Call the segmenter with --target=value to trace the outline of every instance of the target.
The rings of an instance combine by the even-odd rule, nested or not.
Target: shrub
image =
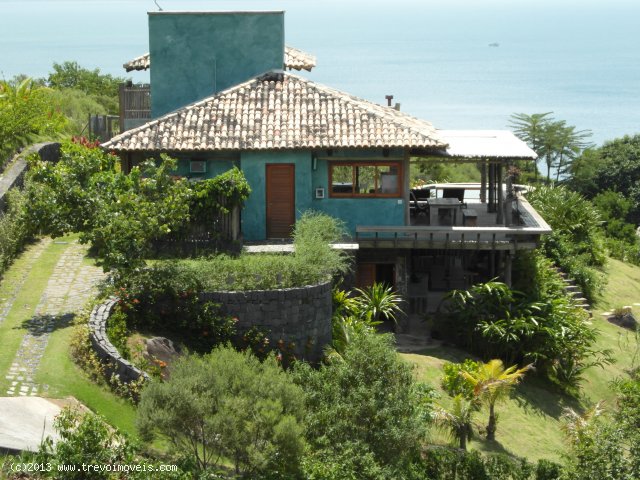
[[[471,374],[478,373],[480,363],[467,358],[463,363],[455,363],[445,362],[443,366],[443,375],[441,383],[444,390],[451,396],[462,395],[465,399],[470,399],[474,398],[473,385],[464,378],[461,372],[467,372]]]
[[[296,381],[306,392],[307,415],[306,419],[307,439],[316,453],[336,458],[344,455],[340,445],[355,444],[371,454],[371,459],[381,468],[403,465],[416,453],[424,434],[427,419],[421,397],[414,383],[410,366],[402,361],[395,350],[392,336],[360,333],[353,336],[342,357],[343,361],[323,365],[316,371],[305,364],[297,363],[293,367]]]
[[[8,207],[6,213],[0,212],[0,276],[8,268],[19,253],[32,236],[28,224],[24,207],[26,201],[24,193],[16,189],[12,189],[7,195],[7,199]]]
[[[571,276],[575,279],[588,299],[593,300],[604,281],[603,274],[596,269],[603,266],[606,258],[600,213],[590,202],[579,194],[562,187],[548,187],[540,186],[528,193],[527,198],[553,229],[552,233],[543,237],[541,247],[544,253]]]
[[[200,470],[219,463],[222,455],[230,460],[238,473],[256,478],[267,472],[293,476],[297,473],[304,444],[302,424],[304,413],[303,392],[272,359],[262,362],[247,352],[239,352],[227,347],[219,347],[207,356],[182,358],[173,366],[171,379],[164,383],[153,383],[144,390],[138,410],[137,425],[143,438],[149,440],[157,436],[163,437],[178,449],[194,457]]]
[[[60,438],[55,445],[50,437],[44,440],[36,457],[36,463],[51,464],[50,477],[67,480],[72,479],[83,480],[87,478],[87,472],[83,471],[82,465],[87,464],[105,466],[99,471],[95,471],[90,474],[91,479],[107,479],[115,477],[108,469],[120,465],[137,463],[132,445],[124,434],[107,424],[103,418],[92,413],[82,413],[78,410],[66,407],[56,418],[54,422],[54,427]],[[69,467],[75,467],[75,471],[68,471]]]
[[[534,363],[538,371],[557,381],[566,388],[576,390],[583,372],[587,367],[611,362],[609,350],[599,351],[593,350],[597,334],[595,329],[589,324],[586,312],[572,304],[566,296],[531,301],[522,292],[514,291],[499,281],[476,285],[465,291],[455,290],[449,294],[447,308],[449,315],[441,317],[438,321],[445,324],[454,324],[456,328],[452,340],[486,359],[499,358],[510,364]]]

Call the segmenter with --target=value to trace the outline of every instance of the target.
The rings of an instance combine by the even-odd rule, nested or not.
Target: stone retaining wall
[[[331,325],[332,307],[331,282],[291,289],[229,292],[207,292],[200,295],[203,300],[219,303],[223,313],[238,318],[237,328],[240,334],[254,327],[266,328],[272,347],[281,339],[288,344],[292,341],[295,345],[294,351],[296,356],[312,362],[318,362],[322,357],[324,347],[331,342]]]
[[[109,340],[106,331],[107,322],[113,308],[117,302],[117,298],[112,298],[105,302],[95,307],[91,313],[89,321],[90,337],[93,347],[99,358],[108,364],[109,373],[114,373],[118,375],[121,381],[126,382],[135,381],[141,376],[149,379],[148,375],[122,357],[118,351]]]
[[[26,157],[33,153],[37,153],[42,160],[55,162],[59,160],[60,156],[60,143],[42,143],[31,146],[15,156],[10,167],[0,175],[0,212],[4,211],[6,207],[6,195],[11,188],[22,186],[24,180],[24,176],[28,166]]]
[[[238,318],[237,329],[240,335],[255,326],[267,330],[271,345],[275,347],[279,339],[287,343],[295,343],[293,351],[297,358],[302,358],[311,362],[321,361],[324,347],[331,342],[331,325],[332,307],[331,282],[322,284],[288,289],[239,292],[207,292],[200,295],[202,301],[210,301],[221,304],[222,313]],[[110,365],[111,372],[118,374],[121,380],[125,382],[136,380],[141,376],[149,378],[147,374],[139,369],[123,358],[107,337],[106,328],[109,317],[118,299],[112,298],[104,303],[95,307],[90,315],[89,324],[91,342],[99,357]]]

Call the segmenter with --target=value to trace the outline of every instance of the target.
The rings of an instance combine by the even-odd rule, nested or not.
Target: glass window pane
[[[376,166],[356,166],[356,194],[371,194],[375,193],[375,186]]]
[[[341,194],[353,194],[353,189],[352,183],[353,181],[353,167],[350,165],[342,166],[344,165],[332,165],[332,186],[331,184],[332,193]]]
[[[377,167],[377,187],[378,185],[377,193],[388,194],[399,194],[399,170],[397,166],[384,165]]]

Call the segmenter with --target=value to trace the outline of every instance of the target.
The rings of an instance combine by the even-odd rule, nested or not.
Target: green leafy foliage
[[[7,195],[7,212],[0,212],[0,276],[10,265],[25,245],[32,237],[32,233],[29,227],[25,211],[26,198],[23,192],[17,189],[12,189]]]
[[[610,363],[610,352],[593,350],[597,332],[588,322],[586,311],[572,304],[566,296],[547,297],[533,301],[521,292],[515,291],[499,281],[476,285],[465,291],[455,290],[448,295],[448,316],[439,321],[445,325],[455,325],[455,331],[450,334],[457,343],[486,359],[499,358],[510,364],[534,363],[538,371],[570,390],[577,390],[584,369],[591,366]]]
[[[532,464],[523,459],[519,459],[500,454],[488,456],[483,456],[477,451],[468,452],[438,447],[428,449],[423,461],[419,466],[423,476],[418,478],[427,478],[431,480],[448,480],[452,479],[463,480],[559,480],[562,470],[562,466],[542,459],[536,464]]]
[[[586,297],[590,300],[594,300],[597,292],[604,282],[604,277],[598,269],[604,265],[606,257],[606,253],[599,211],[586,199],[579,194],[564,187],[548,187],[540,186],[528,193],[527,198],[534,207],[553,229],[552,233],[542,237],[542,249],[546,255],[571,276],[578,283]]]
[[[627,199],[631,200],[632,204],[628,219],[634,223],[640,223],[640,187],[637,180],[640,176],[640,135],[626,136],[605,143],[600,147],[586,151],[574,162],[570,171],[571,175],[567,183],[570,187],[589,198],[593,198],[598,194],[609,190],[618,192]]]
[[[248,193],[246,182],[239,171],[232,171],[206,184],[214,187],[198,191],[198,200],[194,201],[194,188],[186,180],[173,178],[176,161],[162,154],[159,164],[151,159],[134,168],[128,175],[116,169],[117,158],[98,149],[69,143],[63,146],[61,160],[55,164],[33,160],[28,178],[27,209],[33,230],[56,236],[71,232],[79,232],[82,243],[90,243],[105,270],[118,269],[121,276],[143,266],[146,258],[152,255],[154,242],[175,232],[184,231],[189,222],[192,207],[197,214],[199,202],[211,203],[205,199],[207,194],[212,195],[217,203],[211,208],[220,208],[221,196],[228,195],[224,208],[245,198]]]
[[[613,387],[617,395],[613,410],[607,418],[599,404],[581,416],[572,410],[565,411],[564,420],[564,429],[570,445],[570,451],[567,457],[568,465],[565,478],[569,480],[584,480],[597,478],[630,479],[640,478],[640,377],[637,372],[631,372],[630,378],[613,382]]]
[[[528,144],[538,155],[539,159],[544,160],[546,168],[546,178],[548,183],[551,179],[551,169],[555,168],[556,182],[569,171],[572,162],[583,150],[592,145],[587,139],[592,135],[590,130],[577,130],[575,126],[567,125],[565,120],[556,120],[550,115],[554,112],[547,112],[534,114],[516,113],[511,116],[510,124],[517,136]]]
[[[127,80],[121,77],[115,77],[109,74],[102,74],[98,68],[91,70],[80,66],[76,61],[65,61],[64,63],[53,63],[53,71],[49,75],[46,82],[51,88],[59,90],[73,89],[84,93],[90,96],[107,110],[107,113],[114,114],[118,114],[118,89],[120,84]]]
[[[353,337],[358,334],[366,334],[375,333],[377,325],[381,324],[383,319],[390,319],[396,322],[396,316],[403,314],[401,307],[402,297],[395,293],[390,286],[380,283],[376,283],[363,289],[355,289],[351,294],[334,287],[332,294],[333,304],[332,327],[332,343],[325,349],[325,361],[342,361],[342,357]]]
[[[422,399],[424,393],[417,389],[412,376],[411,367],[400,359],[395,351],[392,336],[360,333],[354,336],[343,354],[343,361],[323,365],[316,371],[305,364],[297,363],[293,366],[296,382],[305,390],[307,410],[306,423],[307,438],[314,452],[314,458],[344,458],[348,449],[364,452],[358,460],[367,463],[369,470],[379,470],[406,464],[415,454],[424,434],[427,418]],[[348,475],[343,472],[346,478],[357,478],[353,472]],[[348,464],[354,466],[355,459]]]
[[[4,168],[6,163],[15,151],[36,138],[54,138],[65,129],[66,119],[56,108],[49,89],[35,85],[30,78],[17,82],[0,81],[0,173]]]
[[[241,353],[227,347],[220,347],[207,356],[184,358],[175,364],[169,382],[153,383],[143,392],[138,411],[137,425],[143,438],[150,439],[159,436],[172,444],[178,450],[196,459],[198,468],[202,470],[218,465],[223,457],[232,462],[237,473],[253,478],[260,477],[262,473],[296,475],[304,446],[302,421],[304,416],[304,397],[301,388],[295,385],[273,358],[262,363],[248,352]]]
[[[190,349],[202,353],[209,352],[214,346],[231,341],[236,334],[236,319],[221,313],[219,305],[212,302],[202,302],[197,294],[203,290],[199,278],[181,269],[171,262],[156,268],[140,270],[119,279],[115,291],[119,298],[116,310],[116,326],[120,315],[126,316],[126,326],[117,330],[148,330],[158,334],[165,334],[183,342]]]
[[[480,363],[466,358],[463,363],[456,363],[446,362],[443,366],[443,375],[441,383],[444,390],[452,397],[459,395],[469,400],[474,398],[474,389],[472,384],[466,380],[462,373],[463,371],[472,374],[477,373],[480,367]]]
[[[88,475],[93,479],[109,479],[118,478],[118,475],[108,471],[118,465],[135,463],[139,461],[134,452],[134,448],[125,435],[107,424],[103,418],[92,413],[82,413],[78,410],[67,407],[55,418],[54,427],[60,438],[55,445],[49,437],[43,442],[35,459],[36,463],[51,464],[51,470],[46,476],[50,478],[69,480],[75,479],[84,480]],[[103,465],[103,470],[89,473],[81,469],[83,465]],[[75,467],[75,471],[68,471],[64,467]]]

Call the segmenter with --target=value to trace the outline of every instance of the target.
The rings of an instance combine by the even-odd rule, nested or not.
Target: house
[[[114,138],[103,147],[118,153],[126,170],[148,157],[166,152],[179,160],[178,173],[194,180],[212,177],[234,166],[241,168],[253,190],[241,213],[241,230],[245,241],[266,241],[288,237],[299,213],[312,208],[342,219],[347,225],[356,254],[356,282],[362,286],[379,280],[391,283],[405,296],[416,314],[435,307],[442,292],[499,276],[510,283],[512,256],[519,250],[535,248],[540,235],[551,230],[517,190],[507,172],[515,160],[535,160],[535,153],[508,131],[447,131],[388,106],[381,106],[282,70],[285,53],[283,12],[155,12],[149,14],[151,81],[151,120]],[[433,185],[420,189],[410,189],[410,164],[413,157],[429,157],[442,162],[475,162],[483,175],[480,184]]]

